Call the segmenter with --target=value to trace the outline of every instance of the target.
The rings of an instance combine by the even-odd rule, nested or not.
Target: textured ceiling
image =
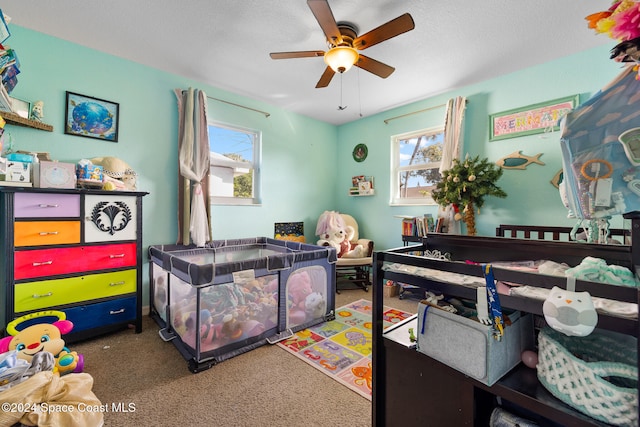
[[[584,16],[607,8],[611,1],[579,0],[547,0],[525,1],[497,0],[469,1],[329,0],[335,20],[355,23],[362,34],[406,12],[412,14],[416,29],[365,50],[365,55],[397,68],[389,78],[383,79],[355,67],[343,75],[336,75],[327,88],[316,89],[315,85],[326,67],[322,58],[272,60],[268,53],[278,51],[327,50],[325,36],[304,0],[91,0],[4,0],[1,9],[18,25],[175,74],[333,124],[342,124],[395,107],[611,42],[607,37],[588,29]]]

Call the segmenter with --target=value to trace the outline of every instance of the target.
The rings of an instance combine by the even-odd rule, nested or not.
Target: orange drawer
[[[136,243],[123,243],[108,245],[67,247],[31,250],[20,250],[15,252],[14,259],[14,280],[58,275],[95,270],[104,270],[125,267],[135,267],[137,259]]]
[[[16,247],[25,246],[35,246],[80,243],[80,221],[30,221],[28,222],[16,221],[14,225],[14,244]]]

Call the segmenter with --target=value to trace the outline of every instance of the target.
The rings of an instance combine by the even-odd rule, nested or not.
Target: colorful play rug
[[[372,387],[372,311],[373,307],[370,301],[362,299],[337,309],[335,320],[322,323],[296,333],[290,338],[276,344],[369,400],[371,399]],[[413,314],[386,307],[384,307],[384,324],[385,328],[401,321]]]

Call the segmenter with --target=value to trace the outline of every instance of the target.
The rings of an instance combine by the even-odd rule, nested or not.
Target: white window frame
[[[423,198],[408,198],[400,196],[400,172],[425,169],[439,169],[442,162],[423,163],[416,165],[400,166],[399,149],[399,145],[401,141],[422,136],[426,134],[432,135],[444,133],[444,125],[435,127],[414,131],[392,136],[391,138],[390,197],[390,206],[397,206],[430,205],[438,205],[430,195]]]
[[[253,135],[253,158],[252,165],[253,173],[252,186],[253,184],[252,193],[253,197],[249,198],[217,196],[211,196],[210,201],[212,205],[252,206],[256,206],[261,205],[261,168],[262,160],[261,156],[262,152],[262,132],[257,130],[210,120],[207,121],[208,126],[213,126]]]

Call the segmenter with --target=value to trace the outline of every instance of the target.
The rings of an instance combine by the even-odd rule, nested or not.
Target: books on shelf
[[[352,176],[352,186],[350,187],[349,194],[352,195],[373,195],[375,190],[374,189],[374,181],[373,176],[358,175],[360,176]]]
[[[17,76],[20,72],[20,63],[16,53],[13,49],[3,46],[4,49],[0,49],[0,77],[4,91],[10,94],[17,83]]]
[[[442,223],[441,218],[436,221],[431,214],[426,214],[421,217],[417,216],[413,217],[411,216],[404,216],[402,220],[402,235],[405,236],[424,237],[430,232],[440,232]]]

